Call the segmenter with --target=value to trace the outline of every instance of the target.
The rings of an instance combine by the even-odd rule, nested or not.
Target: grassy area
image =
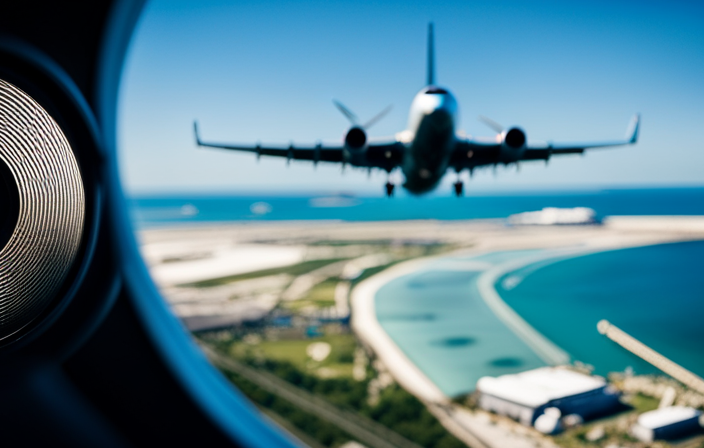
[[[178,286],[197,287],[209,287],[218,286],[238,281],[274,275],[286,274],[293,276],[297,276],[305,274],[332,263],[344,260],[344,258],[337,258],[333,259],[327,259],[311,260],[292,265],[275,268],[244,273],[190,283]]]
[[[302,371],[323,376],[339,376],[352,377],[352,365],[356,343],[354,336],[350,334],[333,334],[315,338],[296,340],[262,341],[254,346],[241,341],[233,342],[229,349],[229,355],[241,360],[252,359],[267,359],[282,362],[288,362]],[[331,346],[331,351],[327,358],[320,362],[313,361],[306,353],[307,347],[314,342],[328,342]]]
[[[293,312],[299,312],[305,309],[310,307],[314,308],[318,308],[320,305],[311,301],[303,299],[292,301],[284,301],[279,303],[279,306],[284,309],[289,310]]]
[[[412,247],[403,254],[404,256],[397,259],[392,262],[387,264],[366,269],[360,276],[352,281],[352,288],[362,281],[387,269],[397,264],[416,258],[441,254],[452,251],[458,248],[456,245],[438,244],[437,245],[415,246]]]
[[[388,264],[374,267],[364,270],[362,274],[351,282],[351,287],[354,288],[358,283],[391,267],[394,265],[407,260],[408,259],[401,259]]]
[[[314,286],[309,292],[306,297],[307,300],[315,302],[318,306],[322,307],[333,306],[335,303],[334,296],[336,287],[339,281],[337,278],[330,278]]]
[[[330,246],[334,247],[355,246],[371,246],[375,247],[384,246],[389,246],[393,244],[393,241],[388,239],[381,239],[379,240],[327,240],[315,241],[307,244],[311,246]]]
[[[628,402],[639,414],[645,412],[657,409],[660,403],[659,399],[638,393],[639,394],[635,394],[629,398]]]

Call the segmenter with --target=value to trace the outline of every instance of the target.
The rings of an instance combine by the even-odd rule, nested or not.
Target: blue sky
[[[128,192],[269,192],[339,191],[381,195],[386,174],[349,170],[342,174],[339,166],[299,162],[287,167],[285,160],[262,158],[258,163],[253,155],[195,148],[191,121],[198,119],[204,139],[221,141],[273,143],[339,141],[349,124],[330,102],[338,98],[365,120],[392,103],[393,111],[369,132],[374,136],[392,135],[405,128],[411,99],[425,82],[426,23],[435,22],[437,82],[453,91],[460,105],[460,128],[474,135],[492,135],[490,130],[475,119],[483,114],[505,125],[521,125],[531,141],[574,141],[621,138],[633,113],[642,113],[641,142],[632,148],[594,151],[583,157],[554,158],[547,167],[541,163],[523,164],[518,174],[514,168],[476,173],[467,189],[477,191],[591,188],[610,186],[704,185],[704,82],[704,6],[693,2],[638,2],[398,1],[392,2],[310,1],[300,2],[264,0],[238,2],[153,0],[147,4],[135,34],[125,69],[121,92],[119,125],[120,163]],[[436,193],[449,196],[455,174],[448,174]]]

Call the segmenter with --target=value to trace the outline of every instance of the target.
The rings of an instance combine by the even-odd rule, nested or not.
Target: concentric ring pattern
[[[85,199],[79,166],[67,139],[57,124],[41,106],[20,89],[0,79],[0,157],[10,169],[19,193],[19,214],[16,226],[6,245],[0,249],[0,340],[7,339],[29,325],[46,310],[66,277],[80,246],[84,225]]]

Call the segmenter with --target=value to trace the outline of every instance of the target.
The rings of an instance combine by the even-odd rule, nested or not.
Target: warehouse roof
[[[547,403],[552,400],[579,394],[604,387],[606,383],[604,378],[584,374],[563,368],[557,367],[545,367],[514,374],[505,375],[498,377],[482,377],[477,384],[477,389],[481,392],[529,407],[537,407]]]
[[[696,417],[702,413],[694,408],[679,406],[670,406],[646,412],[639,416],[637,423],[644,428],[653,429],[660,428]]]

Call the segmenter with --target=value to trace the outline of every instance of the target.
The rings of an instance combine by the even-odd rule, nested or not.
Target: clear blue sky
[[[461,128],[474,135],[491,135],[491,131],[475,118],[483,114],[505,125],[522,125],[531,141],[575,141],[622,138],[632,113],[642,113],[641,142],[626,149],[593,151],[584,157],[554,158],[546,168],[543,163],[523,164],[519,174],[512,168],[475,174],[469,191],[579,188],[611,186],[704,185],[704,5],[697,2],[432,1],[309,1],[303,2],[264,0],[235,2],[154,0],[148,3],[137,28],[125,68],[120,103],[120,161],[128,192],[209,191],[243,192],[254,191],[342,191],[381,195],[386,174],[349,170],[341,175],[339,166],[299,162],[287,167],[285,160],[214,150],[196,149],[191,122],[197,118],[204,138],[217,141],[281,143],[340,140],[348,124],[330,100],[339,99],[365,120],[392,103],[393,111],[370,131],[373,136],[391,135],[405,128],[410,101],[425,82],[426,23],[435,22],[437,82],[453,91],[460,105]],[[455,174],[448,173],[437,194],[448,195]]]

